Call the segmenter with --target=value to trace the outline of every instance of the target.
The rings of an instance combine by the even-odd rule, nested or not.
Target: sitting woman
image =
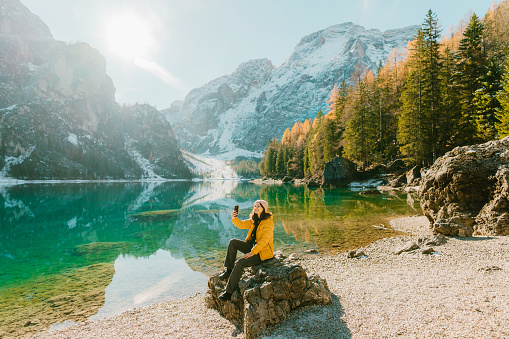
[[[249,219],[241,221],[238,217],[238,212],[233,211],[231,215],[233,224],[240,229],[250,229],[244,242],[238,239],[231,239],[229,243],[225,263],[226,270],[218,277],[223,280],[229,279],[225,290],[218,298],[224,301],[230,300],[232,294],[237,286],[245,267],[249,267],[260,264],[263,261],[273,257],[273,240],[274,226],[272,213],[268,212],[268,202],[264,200],[257,200],[254,204],[252,212]],[[236,260],[237,250],[245,254],[241,259]]]

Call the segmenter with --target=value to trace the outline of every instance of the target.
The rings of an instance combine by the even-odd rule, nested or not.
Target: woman
[[[272,213],[268,212],[268,202],[264,200],[257,200],[254,204],[252,212],[249,219],[242,221],[238,218],[238,212],[233,211],[231,215],[233,224],[240,229],[250,229],[244,242],[238,239],[231,239],[229,243],[225,263],[226,270],[218,277],[223,280],[229,279],[225,290],[218,298],[224,301],[230,300],[232,294],[237,286],[245,267],[249,267],[260,264],[263,261],[273,257],[273,238],[274,226]],[[245,254],[242,258],[236,261],[237,250]]]

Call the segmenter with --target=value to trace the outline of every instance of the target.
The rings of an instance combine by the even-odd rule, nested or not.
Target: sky
[[[472,11],[482,18],[494,1],[488,0],[258,0],[19,0],[30,10],[41,18],[49,27],[55,39],[67,42],[86,42],[98,50],[106,59],[108,74],[112,79],[116,89],[116,99],[120,104],[149,103],[159,109],[168,108],[174,100],[183,100],[191,89],[199,87],[220,76],[233,73],[241,63],[254,59],[267,58],[277,67],[287,59],[302,37],[330,26],[346,22],[352,22],[370,29],[386,30],[422,24],[429,8],[436,14],[444,35],[462,20],[468,21]]]

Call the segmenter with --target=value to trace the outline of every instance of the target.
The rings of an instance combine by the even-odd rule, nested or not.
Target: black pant
[[[232,269],[232,272],[229,278],[226,288],[226,292],[231,293],[235,290],[241,277],[243,273],[244,268],[254,266],[259,264],[263,261],[260,258],[259,254],[252,256],[248,258],[242,258],[236,261],[237,251],[240,251],[245,254],[251,251],[252,245],[244,241],[237,239],[231,239],[228,246],[228,249],[224,265],[228,269]]]

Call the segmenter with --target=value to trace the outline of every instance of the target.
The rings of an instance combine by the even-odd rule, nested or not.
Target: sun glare
[[[105,28],[105,39],[109,50],[122,57],[128,59],[133,59],[137,57],[141,57],[147,55],[153,43],[153,40],[149,23],[141,19],[140,17],[133,13],[126,13],[126,14],[115,16],[109,19]]]

